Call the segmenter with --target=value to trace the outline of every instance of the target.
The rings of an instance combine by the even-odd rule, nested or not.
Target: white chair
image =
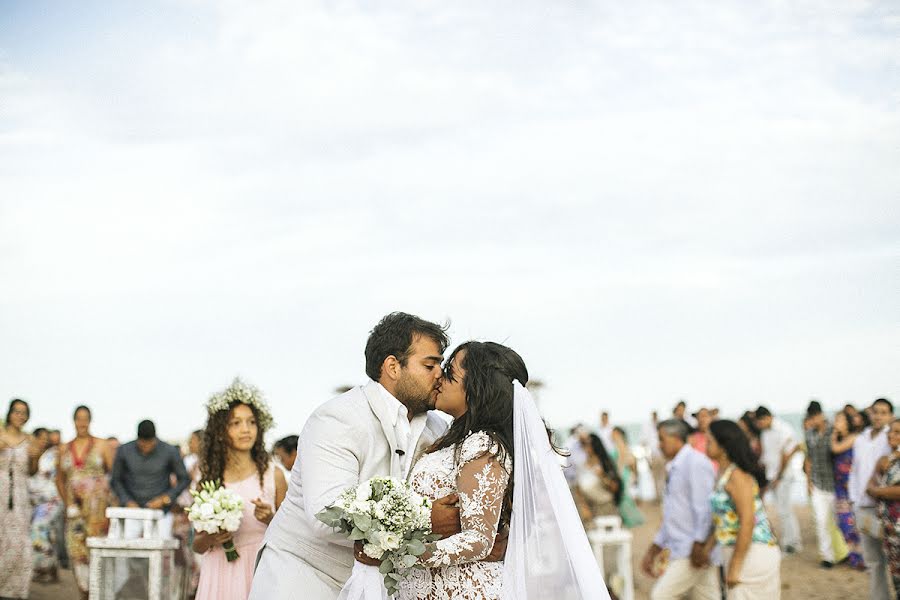
[[[158,522],[163,516],[163,511],[137,508],[108,508],[105,515],[111,520],[107,538],[89,537],[87,543],[90,553],[90,597],[94,600],[130,600],[134,599],[159,600],[177,599],[181,596],[174,558],[180,542],[160,538]],[[141,520],[143,527],[143,537],[135,539],[124,539],[125,520]]]
[[[604,573],[604,580],[609,581],[605,572],[604,553],[606,547],[610,547],[616,551],[616,574],[622,577],[623,583],[620,597],[624,600],[634,600],[634,592],[631,549],[632,541],[632,535],[630,531],[622,528],[621,518],[617,516],[595,517],[594,522],[595,527],[588,532],[588,538],[599,566]]]

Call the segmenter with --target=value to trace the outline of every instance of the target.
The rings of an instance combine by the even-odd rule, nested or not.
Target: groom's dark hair
[[[394,356],[402,366],[406,366],[415,336],[424,336],[431,339],[437,343],[442,354],[449,345],[449,338],[447,334],[448,325],[439,325],[422,319],[414,315],[401,312],[394,312],[382,318],[370,333],[365,349],[365,370],[368,377],[375,381],[380,379],[383,362],[389,356]]]

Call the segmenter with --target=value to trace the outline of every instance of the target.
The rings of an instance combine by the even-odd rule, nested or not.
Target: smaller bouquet
[[[212,534],[216,534],[224,531],[235,532],[239,528],[243,514],[244,503],[242,498],[232,491],[227,489],[218,482],[206,481],[196,490],[191,491],[194,500],[188,511],[188,517],[195,530]],[[222,544],[229,562],[236,560],[239,556],[232,539]]]
[[[375,477],[345,491],[333,504],[315,516],[325,524],[348,534],[349,539],[363,543],[363,552],[371,558],[382,561],[379,568],[387,593],[394,595],[404,572],[416,565],[417,557],[425,552],[425,543],[436,540],[440,537],[431,533],[431,501],[417,493],[406,483],[393,477]],[[353,586],[352,578],[346,585]]]

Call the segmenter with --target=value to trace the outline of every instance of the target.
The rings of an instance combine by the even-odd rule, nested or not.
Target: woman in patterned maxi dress
[[[32,548],[30,538],[30,523],[32,511],[27,485],[29,476],[36,471],[38,454],[35,449],[33,439],[21,430],[29,417],[28,404],[21,400],[13,400],[10,404],[5,427],[0,430],[0,598],[28,598],[32,574]]]
[[[75,579],[83,598],[87,597],[89,582],[89,553],[86,543],[87,537],[102,537],[107,534],[108,524],[106,514],[110,493],[107,475],[111,468],[112,458],[105,440],[94,437],[89,432],[91,417],[90,409],[85,406],[78,406],[74,414],[76,438],[61,447],[58,454],[57,489],[63,501],[66,517],[65,526],[66,546]]]

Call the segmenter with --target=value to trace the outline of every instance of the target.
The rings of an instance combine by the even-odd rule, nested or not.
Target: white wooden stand
[[[181,596],[178,588],[174,557],[180,542],[159,538],[158,522],[163,516],[163,511],[137,508],[107,508],[106,515],[110,520],[109,534],[107,538],[92,537],[87,540],[90,556],[90,596],[92,600],[170,600]],[[124,539],[125,519],[143,521],[143,537],[135,539]],[[128,590],[122,589],[120,581],[134,575],[142,575],[139,581],[129,580]],[[141,561],[136,559],[146,559],[146,568],[135,569],[135,565],[141,565]]]
[[[621,527],[621,519],[615,515],[610,517],[599,517],[594,520],[595,528],[587,532],[589,541],[592,547],[594,554],[601,569],[604,573],[604,581],[609,581],[608,575],[605,571],[604,558],[604,551],[607,546],[616,551],[616,571],[623,579],[622,600],[634,600],[634,590],[631,553],[632,537],[631,532]]]

